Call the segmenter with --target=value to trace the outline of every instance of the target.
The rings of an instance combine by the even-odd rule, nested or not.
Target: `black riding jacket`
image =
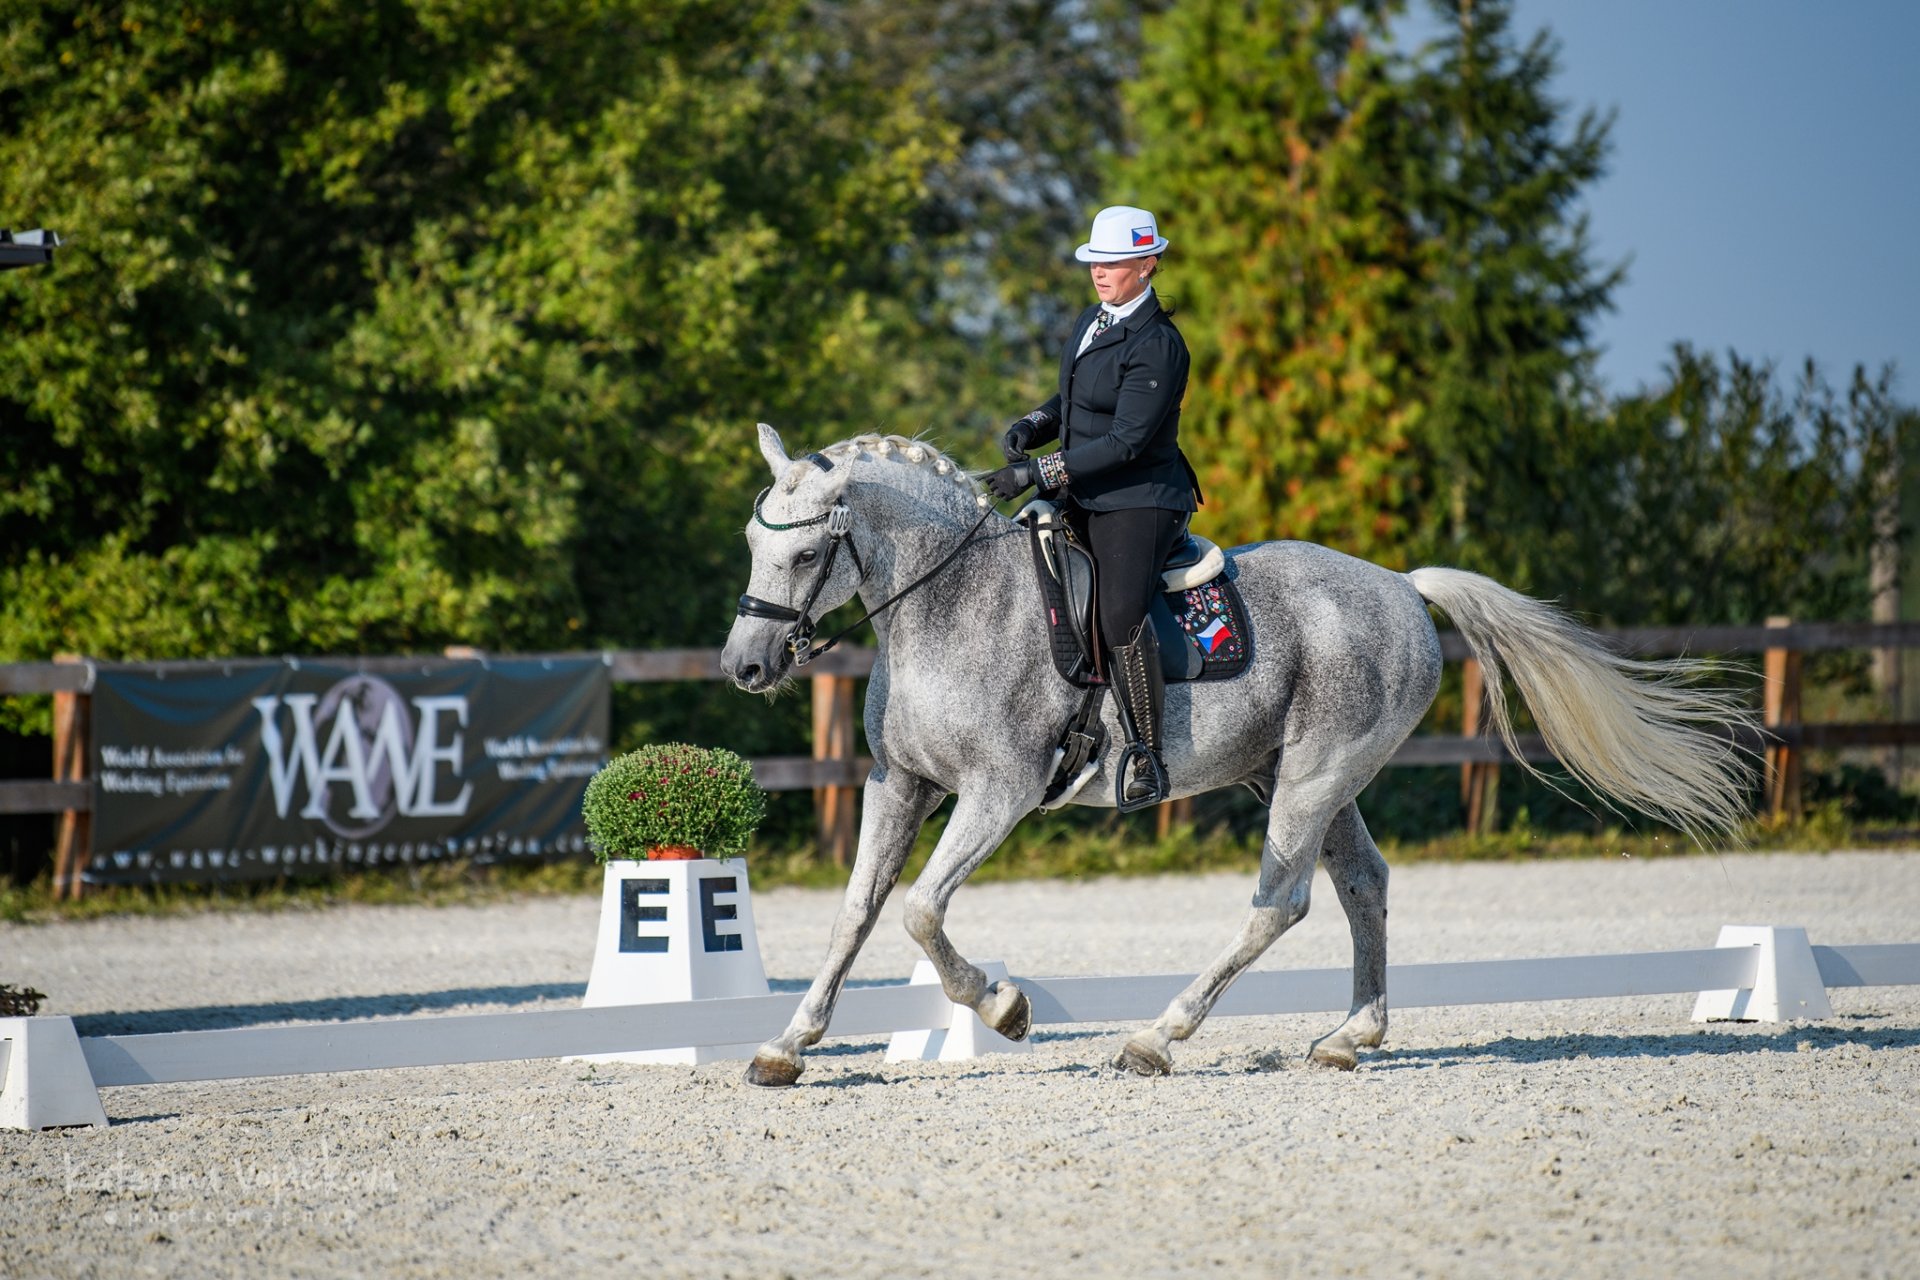
[[[1183,339],[1155,296],[1099,336],[1076,358],[1081,338],[1099,314],[1097,303],[1078,318],[1062,356],[1059,391],[1041,409],[1053,422],[1041,427],[1034,445],[1060,438],[1068,477],[1070,500],[1090,511],[1148,508],[1195,511],[1198,485],[1177,441],[1181,407],[1191,362]]]

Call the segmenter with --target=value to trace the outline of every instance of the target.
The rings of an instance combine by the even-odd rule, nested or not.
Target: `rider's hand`
[[[1002,445],[1003,454],[1009,463],[1016,463],[1026,461],[1034,440],[1037,425],[1028,417],[1024,417],[1013,422],[1003,438]]]
[[[1006,501],[1018,496],[1035,485],[1035,466],[1030,462],[1019,460],[991,474],[986,480],[987,488],[997,501]]]

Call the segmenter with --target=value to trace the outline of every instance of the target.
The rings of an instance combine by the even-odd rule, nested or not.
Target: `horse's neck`
[[[975,632],[990,630],[1011,585],[1017,527],[999,516],[990,516],[972,539],[939,573],[932,572],[967,539],[979,517],[977,513],[963,521],[927,519],[926,508],[899,494],[880,504],[874,522],[879,544],[868,577],[860,592],[863,607],[871,610],[899,597],[877,620],[882,647],[929,634],[945,639],[959,629]],[[955,600],[972,602],[963,613],[955,613]]]

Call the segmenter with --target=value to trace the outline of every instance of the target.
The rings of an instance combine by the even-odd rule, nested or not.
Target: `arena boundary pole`
[[[75,1038],[71,1017],[0,1018],[0,1117],[15,1117],[6,1127],[37,1128],[99,1122],[53,1118],[41,1089],[97,1102],[97,1088],[565,1057],[633,1050],[762,1041],[783,1028],[801,997],[780,995],[639,1005]],[[1822,988],[1920,984],[1920,943],[1811,946],[1802,930],[1772,928],[1774,947],[1738,941],[1708,949],[1389,966],[1388,983],[1395,1009],[1754,990],[1767,982],[1790,988],[1768,965],[1793,963],[1793,934],[1811,959]],[[1035,1024],[1132,1022],[1154,1017],[1193,977],[1176,974],[1108,977],[1015,978],[1029,997]],[[1249,972],[1220,999],[1215,1016],[1266,1016],[1347,1010],[1351,993],[1350,969]],[[936,984],[849,988],[843,995],[829,1035],[840,1038],[946,1028],[956,1011]],[[56,1069],[24,1070],[27,1047],[78,1048],[62,1056]],[[1722,931],[1735,939],[1757,926]],[[1746,1020],[1763,1021],[1757,1001]]]

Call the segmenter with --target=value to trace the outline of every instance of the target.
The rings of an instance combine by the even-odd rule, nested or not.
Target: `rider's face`
[[[1113,262],[1095,262],[1090,264],[1090,274],[1097,295],[1101,302],[1115,307],[1122,306],[1136,298],[1146,289],[1149,278],[1157,263],[1157,258],[1140,257]]]

